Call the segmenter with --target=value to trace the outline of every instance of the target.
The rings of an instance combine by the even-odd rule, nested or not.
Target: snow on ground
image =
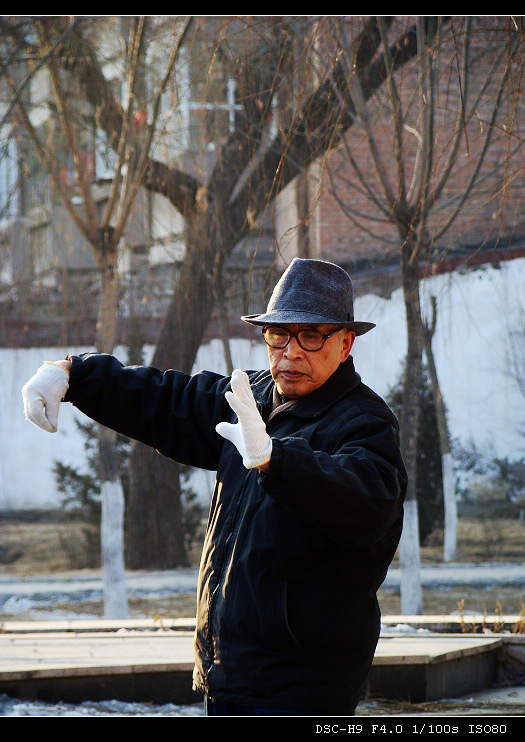
[[[525,414],[525,399],[509,374],[509,350],[513,333],[520,331],[522,339],[525,326],[525,258],[501,264],[500,269],[489,266],[470,271],[437,276],[423,282],[421,288],[422,303],[428,312],[431,296],[436,295],[438,303],[438,319],[434,342],[434,351],[443,394],[448,409],[450,433],[464,444],[475,442],[480,448],[489,447],[493,455],[515,459],[525,455],[523,429]],[[91,348],[0,349],[0,509],[56,506],[59,500],[52,470],[55,460],[83,468],[85,460],[82,437],[73,423],[78,412],[70,405],[62,405],[57,434],[46,434],[24,420],[21,387],[44,361],[62,358],[68,352],[84,352]],[[355,303],[355,319],[374,321],[378,327],[355,342],[353,353],[356,367],[364,382],[384,396],[398,379],[406,350],[406,335],[402,292],[396,289],[388,300],[374,295],[357,297]],[[231,342],[234,365],[249,369],[267,367],[266,346],[236,339]],[[221,342],[215,340],[200,349],[194,368],[225,372]],[[210,496],[213,485],[213,473],[200,473],[195,475],[192,485],[204,500]],[[114,354],[122,360],[126,357],[125,349],[119,347]]]
[[[96,702],[88,701],[78,704],[71,704],[62,702],[54,703],[48,703],[41,701],[28,701],[0,695],[0,717],[46,717],[50,716],[73,717],[124,717],[131,716],[135,717],[204,716],[203,704],[187,705],[188,706],[172,704],[156,705],[149,703],[132,703],[116,700],[100,701]]]

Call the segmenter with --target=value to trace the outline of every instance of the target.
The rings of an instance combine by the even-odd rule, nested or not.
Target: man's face
[[[341,362],[346,360],[352,347],[355,337],[355,332],[343,329],[326,340],[323,347],[317,351],[305,351],[299,344],[296,337],[292,337],[284,349],[276,349],[268,346],[269,361],[271,373],[280,394],[291,399],[297,399],[305,396],[322,386],[337,369]],[[332,332],[338,326],[330,325],[281,325],[293,332],[297,332],[302,329],[315,329],[325,334]]]

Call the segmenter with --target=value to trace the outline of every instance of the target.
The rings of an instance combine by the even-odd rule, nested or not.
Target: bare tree
[[[432,314],[430,322],[423,321],[423,334],[424,350],[427,361],[427,367],[431,385],[435,409],[440,449],[443,487],[444,507],[444,538],[443,555],[444,561],[451,561],[455,558],[457,535],[457,507],[450,437],[448,426],[447,415],[432,348],[432,339],[435,332],[437,316],[437,297],[431,296]]]
[[[449,247],[439,249],[442,237],[472,204],[475,196],[490,200],[496,196],[493,179],[490,191],[484,193],[482,187],[487,174],[497,172],[486,158],[496,132],[504,132],[506,157],[496,164],[500,167],[498,189],[505,191],[515,178],[516,168],[511,155],[520,141],[515,135],[515,114],[519,92],[508,84],[514,62],[523,52],[522,33],[516,20],[504,25],[498,20],[492,37],[490,28],[482,54],[491,61],[489,69],[483,60],[483,79],[479,72],[480,59],[471,59],[472,47],[479,53],[472,18],[465,18],[445,25],[439,17],[416,17],[416,30],[418,53],[417,65],[405,79],[396,74],[393,57],[386,53],[385,81],[382,99],[374,114],[366,100],[353,46],[347,43],[345,58],[351,91],[351,107],[368,149],[368,158],[363,161],[354,141],[343,140],[344,154],[339,170],[329,169],[332,191],[349,219],[377,242],[386,240],[379,227],[391,225],[386,238],[389,250],[397,244],[406,317],[407,347],[402,408],[400,419],[402,447],[409,475],[404,529],[400,547],[402,570],[401,603],[403,613],[420,613],[422,608],[420,572],[418,513],[415,485],[417,453],[418,391],[421,387],[422,359],[425,341],[420,300],[420,264],[427,266],[440,259]],[[453,555],[455,540],[455,496],[449,474],[450,447],[437,376],[435,372],[432,378],[441,426],[445,495],[447,558]],[[384,49],[389,49],[387,18],[378,17],[377,30]],[[474,146],[471,128],[472,122],[482,122],[483,133]],[[468,177],[457,175],[465,160],[465,154],[469,157],[470,173]],[[478,86],[472,94],[469,83],[475,72]],[[460,178],[463,187],[454,195],[454,178]],[[504,103],[506,120],[503,126],[497,121]],[[432,362],[430,336],[427,335],[427,358]],[[353,197],[343,197],[342,182]],[[520,90],[519,68],[514,82]],[[380,139],[379,132],[386,129],[389,135]],[[345,168],[353,173],[351,179],[344,174]],[[455,110],[455,122],[449,121]],[[369,211],[362,205],[369,201]],[[429,23],[434,29],[428,34]]]
[[[304,58],[315,72],[315,83],[302,94],[289,95],[297,71],[290,62],[290,43],[295,39],[302,44],[304,24],[313,25],[320,38],[332,35],[330,28],[322,18],[308,18],[299,25],[292,17],[248,17],[243,20],[242,44],[236,46],[232,64],[242,109],[237,116],[235,129],[217,154],[215,165],[206,181],[201,183],[195,175],[150,159],[143,181],[147,187],[166,196],[186,220],[186,254],[172,302],[168,309],[152,362],[156,365],[190,371],[214,307],[214,287],[226,261],[242,237],[249,233],[256,221],[288,183],[340,141],[344,133],[354,124],[355,116],[349,106],[351,87],[345,64],[339,59],[337,44],[333,45],[332,61],[321,69],[314,65],[316,47],[309,33],[307,43],[311,55]],[[416,55],[418,43],[415,28],[408,28],[393,40],[391,47],[378,52],[381,42],[376,18],[368,18],[356,42],[356,63],[360,75],[362,100],[370,98],[383,84],[386,70],[400,68]],[[145,522],[147,517],[162,523],[173,499],[173,465],[137,444],[132,455],[133,484],[130,502],[142,515],[135,523]],[[78,53],[69,60],[83,82],[85,96],[92,102],[101,125],[105,127],[111,143],[119,129],[121,114],[105,83],[89,41],[78,29],[74,43]],[[214,48],[228,54],[231,50],[227,24],[215,35]],[[145,487],[155,480],[158,493],[167,493],[167,498],[147,499]],[[432,23],[420,23],[420,33],[433,35],[436,29]],[[147,472],[148,482],[143,481],[141,473]],[[137,547],[141,539],[131,535]],[[56,33],[60,33],[60,24],[55,22]]]
[[[229,60],[240,105],[232,132],[217,151],[211,172],[201,179],[197,172],[149,156],[145,163],[142,184],[153,192],[163,195],[184,218],[186,227],[186,249],[171,302],[166,314],[152,362],[161,368],[174,367],[189,373],[209,323],[223,269],[238,242],[251,232],[285,187],[341,142],[343,136],[356,122],[353,79],[340,52],[341,29],[345,17],[271,16],[219,19],[210,53],[210,61],[222,55]],[[137,443],[132,450],[129,537],[137,560],[132,566],[159,566],[159,555],[168,555],[164,567],[184,563],[184,553],[174,547],[173,528],[178,502],[176,468],[173,463]],[[108,80],[85,18],[71,24],[68,17],[54,16],[40,19],[54,44],[62,46],[61,66],[76,78],[81,95],[92,105],[97,125],[106,132],[110,146],[117,152],[126,115]],[[355,41],[355,71],[359,76],[361,101],[369,100],[383,85],[388,73],[400,69],[416,56],[423,37],[430,41],[438,28],[430,17],[400,31],[389,46],[383,46],[378,18],[368,17],[359,20]],[[204,20],[200,17],[191,21],[186,38],[190,40]],[[332,50],[327,64],[319,64],[318,48]],[[141,525],[156,524],[145,536]],[[148,553],[140,553],[142,546],[149,546]],[[301,85],[301,78],[308,79],[308,85]],[[390,26],[391,16],[383,21]]]
[[[4,78],[10,87],[17,117],[24,127],[38,156],[73,223],[90,245],[100,276],[101,286],[96,333],[96,347],[100,352],[111,353],[115,345],[118,310],[118,260],[122,246],[122,241],[147,165],[162,96],[172,75],[181,37],[174,38],[174,45],[168,57],[164,76],[155,93],[150,124],[145,130],[132,126],[140,94],[140,69],[145,54],[147,30],[147,18],[131,18],[128,38],[123,39],[126,45],[125,70],[127,97],[122,110],[122,125],[115,145],[116,161],[109,191],[102,205],[97,200],[82,159],[81,140],[86,123],[79,107],[75,81],[61,73],[59,61],[64,53],[63,45],[75,28],[76,21],[60,39],[52,41],[48,23],[36,20],[33,27],[37,34],[31,52],[39,67],[48,70],[56,116],[68,153],[72,161],[80,199],[73,200],[73,191],[60,179],[60,168],[55,153],[41,138],[31,119],[31,113],[21,92],[30,83],[27,77],[17,84],[8,64],[3,68]],[[102,499],[101,545],[105,588],[105,613],[108,618],[127,616],[123,548],[124,497],[118,470],[116,450],[116,434],[103,426],[98,426],[98,444]],[[15,38],[20,38],[21,26],[14,24],[8,28]]]

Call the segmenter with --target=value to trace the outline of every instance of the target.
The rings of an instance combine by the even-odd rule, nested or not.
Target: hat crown
[[[344,326],[355,331],[357,335],[363,334],[374,327],[374,323],[354,321],[353,297],[353,286],[351,278],[345,270],[334,263],[312,259],[294,258],[276,285],[272,294],[265,313],[257,315],[249,315],[241,318],[248,323],[263,326],[269,324],[331,324]]]
[[[347,323],[353,321],[353,286],[349,275],[340,267],[332,263],[316,260],[295,258],[275,286],[267,308],[267,313],[282,312],[296,312],[320,318],[327,323]]]

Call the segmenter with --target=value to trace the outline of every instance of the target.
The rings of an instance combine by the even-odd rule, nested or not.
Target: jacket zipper
[[[211,672],[214,667],[215,657],[213,637],[214,637],[214,631],[213,626],[217,600],[216,596],[218,592],[223,585],[226,574],[226,565],[228,564],[235,542],[234,535],[239,517],[240,507],[246,487],[247,482],[251,471],[247,471],[239,491],[231,512],[228,525],[228,534],[225,541],[221,558],[219,573],[219,578],[211,596],[208,614],[208,623],[209,629],[207,638],[210,648],[210,653],[209,657],[210,663],[206,672],[208,679],[210,691],[213,685],[211,676]]]

